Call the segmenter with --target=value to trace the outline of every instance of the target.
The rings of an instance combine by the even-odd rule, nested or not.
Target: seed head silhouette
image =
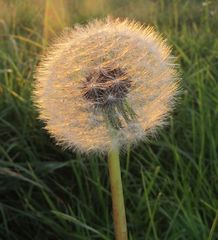
[[[155,132],[158,126],[163,125],[167,116],[174,104],[174,98],[178,91],[178,76],[170,48],[164,39],[150,27],[144,27],[138,22],[108,18],[104,20],[96,20],[84,26],[78,26],[64,33],[49,49],[36,70],[36,78],[34,94],[34,100],[39,109],[41,119],[45,121],[47,129],[60,145],[66,148],[78,149],[83,152],[97,151],[104,152],[110,149],[112,142],[122,146],[128,143],[135,143]]]

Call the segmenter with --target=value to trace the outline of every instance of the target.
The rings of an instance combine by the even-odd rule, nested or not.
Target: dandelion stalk
[[[125,211],[125,207],[123,193],[122,183],[120,167],[119,154],[119,147],[116,145],[111,148],[111,149],[108,154],[108,161],[109,169],[110,181],[112,197],[113,212],[114,224],[115,232],[116,236],[116,240],[127,240],[128,238],[127,233],[126,216]]]

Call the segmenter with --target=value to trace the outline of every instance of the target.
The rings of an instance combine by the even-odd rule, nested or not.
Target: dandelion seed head
[[[40,118],[45,121],[47,130],[54,136],[58,143],[67,148],[74,148],[83,152],[98,151],[104,152],[110,149],[113,139],[116,138],[116,143],[122,146],[128,143],[135,143],[156,131],[157,127],[163,125],[167,116],[174,104],[174,99],[178,91],[178,76],[170,48],[164,39],[150,27],[145,27],[136,22],[127,20],[122,21],[118,19],[113,20],[108,18],[100,21],[96,20],[84,26],[77,26],[63,34],[50,48],[39,65],[36,72],[36,81],[34,93],[34,101],[39,108]]]

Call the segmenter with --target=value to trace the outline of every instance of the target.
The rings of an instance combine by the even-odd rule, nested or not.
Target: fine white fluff
[[[136,22],[127,20],[122,21],[118,19],[113,20],[108,18],[101,21],[96,20],[85,26],[78,26],[66,32],[49,48],[47,53],[43,58],[37,69],[35,79],[34,101],[39,109],[40,114],[40,118],[46,122],[46,128],[63,147],[77,149],[83,152],[98,151],[103,152],[107,151],[111,148],[112,138],[116,138],[116,143],[122,146],[128,143],[135,143],[152,133],[154,133],[158,126],[163,125],[166,115],[172,108],[178,88],[178,77],[172,57],[170,48],[158,33],[157,33],[150,27],[145,27]],[[81,88],[86,76],[94,70],[103,69],[109,66],[124,69],[132,82],[131,88],[126,97],[129,104],[136,114],[137,118],[119,130],[112,134],[104,120],[100,111],[92,111],[91,103],[86,100],[82,95]]]

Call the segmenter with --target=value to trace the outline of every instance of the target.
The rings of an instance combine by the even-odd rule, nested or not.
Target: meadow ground
[[[31,97],[33,82],[33,73],[42,52],[55,35],[60,33],[67,26],[72,26],[76,23],[85,23],[91,18],[109,15],[135,19],[145,24],[154,25],[173,46],[180,68],[182,79],[181,85],[183,90],[175,110],[170,118],[168,127],[161,130],[158,138],[139,144],[136,148],[129,147],[126,153],[122,153],[121,160],[124,191],[127,210],[127,217],[130,240],[218,240],[218,101],[217,97],[218,89],[217,81],[218,75],[218,1],[160,0],[153,1],[143,0],[71,0],[38,0],[0,0],[0,7],[0,240],[66,240],[113,239],[113,226],[107,164],[106,157],[92,156],[88,157],[75,152],[65,151],[56,146],[43,127],[43,123],[37,119],[38,114],[32,103]]]

